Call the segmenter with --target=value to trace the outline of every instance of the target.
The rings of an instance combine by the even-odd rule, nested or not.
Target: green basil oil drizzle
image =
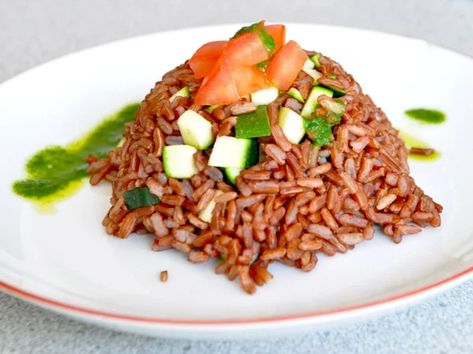
[[[403,131],[400,131],[399,134],[401,138],[409,149],[414,147],[421,148],[430,148],[428,144],[423,141],[418,139],[407,133]],[[438,159],[441,155],[439,151],[435,150],[434,154],[428,155],[408,154],[409,158],[420,161],[433,161]]]
[[[124,125],[133,120],[139,107],[139,103],[134,103],[126,106],[105,119],[81,138],[74,141],[66,146],[49,146],[34,154],[27,162],[25,168],[26,178],[14,182],[13,189],[16,194],[22,197],[33,201],[51,203],[69,196],[81,186],[83,180],[87,175],[87,165],[86,160],[89,155],[103,157],[107,155],[108,151],[117,146],[122,137]]]
[[[415,108],[411,109],[405,110],[405,116],[411,119],[424,124],[434,124],[436,125],[444,123],[446,120],[446,114],[440,110],[425,108]],[[400,136],[404,141],[406,145],[409,149],[414,148],[430,148],[426,143],[416,138],[411,135],[401,131]],[[435,150],[431,155],[422,155],[413,153],[409,153],[409,158],[421,161],[432,161],[437,160],[440,156],[440,151]]]
[[[446,114],[438,110],[433,109],[419,108],[414,109],[410,109],[405,111],[405,115],[410,118],[417,121],[424,123],[431,124],[440,124],[446,121]]]

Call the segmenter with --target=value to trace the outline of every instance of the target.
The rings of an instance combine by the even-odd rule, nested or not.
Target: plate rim
[[[291,314],[250,318],[220,319],[177,319],[139,316],[98,310],[71,304],[56,300],[21,289],[0,279],[0,290],[6,293],[31,303],[39,305],[45,308],[72,315],[77,315],[109,321],[116,320],[145,325],[169,325],[187,327],[210,327],[218,325],[220,330],[224,327],[240,327],[248,325],[283,324],[305,320],[320,321],[333,319],[335,315],[345,315],[349,318],[368,314],[369,310],[373,312],[379,312],[437,294],[465,281],[473,277],[473,265],[465,270],[448,277],[422,287],[384,298],[364,303],[326,310],[317,310]]]
[[[0,278],[0,291],[38,306],[67,315],[75,316],[106,321],[120,321],[133,324],[171,326],[181,328],[189,327],[194,330],[198,328],[209,329],[218,325],[220,330],[251,325],[255,326],[271,324],[296,324],[304,320],[312,322],[329,322],[337,319],[337,316],[356,317],[397,307],[413,303],[418,300],[434,295],[473,278],[473,265],[456,273],[432,283],[407,291],[375,300],[362,303],[325,310],[314,310],[281,315],[265,316],[250,318],[198,319],[179,319],[141,316],[100,310],[72,304],[50,298],[18,287]],[[106,42],[65,54],[27,69],[0,82],[1,89],[31,73],[70,57],[109,46],[120,44],[161,34],[165,35],[197,29],[204,30],[243,25],[241,23],[227,23],[213,25],[191,26],[136,35]],[[424,42],[428,45],[468,59],[473,61],[473,56],[416,37],[363,28],[316,23],[298,22],[284,22],[288,26],[306,26],[338,29],[361,32]]]

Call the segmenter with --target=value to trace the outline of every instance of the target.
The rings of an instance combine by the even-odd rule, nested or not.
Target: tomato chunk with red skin
[[[198,105],[220,105],[229,104],[238,101],[240,98],[235,81],[232,74],[229,64],[225,58],[221,58],[207,77],[203,80],[202,84],[197,93],[193,102]]]
[[[189,64],[194,73],[194,75],[197,79],[205,77],[206,75],[210,73],[216,64],[228,42],[229,41],[216,41],[207,43],[202,46],[197,50],[189,61]]]
[[[269,87],[270,83],[265,74],[254,66],[231,66],[230,69],[234,80],[236,84],[239,95],[242,96],[248,95],[256,91]]]
[[[284,45],[285,41],[286,33],[286,29],[284,25],[280,25],[274,24],[276,25],[268,25],[263,28],[269,33],[267,34],[271,35],[275,42],[275,48],[272,52],[276,52]]]
[[[233,66],[240,65],[252,66],[268,59],[269,57],[269,53],[257,32],[249,32],[240,35],[237,37],[229,41],[222,54],[227,59],[229,64]]]
[[[269,79],[279,90],[284,91],[288,90],[293,83],[308,57],[304,50],[294,41],[290,41],[282,47],[274,56],[271,60],[266,70],[267,75]]]

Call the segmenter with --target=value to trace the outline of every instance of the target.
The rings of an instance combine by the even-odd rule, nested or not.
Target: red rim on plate
[[[328,310],[312,311],[294,314],[268,317],[240,319],[207,320],[175,319],[157,318],[137,316],[102,311],[69,304],[44,297],[24,290],[0,280],[0,289],[18,298],[50,308],[61,310],[71,313],[100,318],[104,320],[119,320],[136,322],[146,324],[177,325],[231,325],[260,324],[273,322],[291,321],[303,319],[313,319],[325,316],[347,313],[354,313],[360,310],[382,306],[402,300],[412,299],[417,295],[424,294],[426,295],[433,294],[435,289],[439,291],[444,287],[449,284],[453,285],[456,280],[466,280],[473,275],[473,266],[461,272],[426,286],[382,299],[362,304],[344,307]]]

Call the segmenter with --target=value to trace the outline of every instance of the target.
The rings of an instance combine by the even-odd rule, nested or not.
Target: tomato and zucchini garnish
[[[285,26],[277,24],[271,25],[265,25],[263,20],[259,22],[242,28],[228,41],[216,41],[205,44],[196,51],[190,60],[189,64],[196,78],[202,78],[202,83],[194,99],[196,105],[223,105],[232,103],[258,91],[270,88],[276,88],[281,91],[287,91],[293,83],[308,57],[304,50],[294,41],[285,42]]]

